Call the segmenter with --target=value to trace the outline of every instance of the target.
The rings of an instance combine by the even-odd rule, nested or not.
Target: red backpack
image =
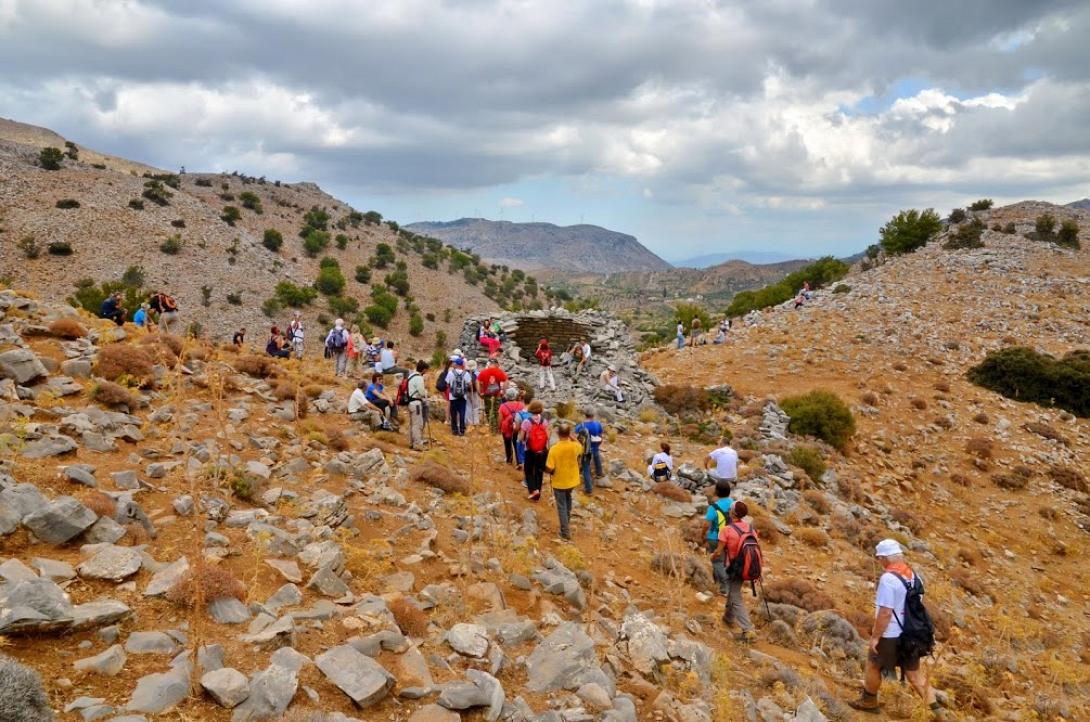
[[[544,452],[548,446],[549,438],[549,432],[543,420],[535,421],[531,418],[530,427],[527,436],[527,450],[537,453]]]
[[[509,401],[501,405],[500,410],[501,421],[500,428],[501,435],[507,438],[511,438],[515,432],[514,426],[516,414],[524,408],[523,404],[518,401]]]
[[[738,553],[730,562],[728,569],[728,576],[733,579],[738,579],[751,582],[755,594],[755,582],[761,579],[763,560],[756,533],[751,524],[748,531],[743,531],[738,525],[732,522],[727,526],[740,536],[740,545]]]

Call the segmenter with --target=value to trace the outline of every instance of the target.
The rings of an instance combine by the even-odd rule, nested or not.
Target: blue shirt
[[[384,385],[372,383],[367,388],[365,394],[366,398],[370,401],[378,399],[380,394],[384,391]]]
[[[146,322],[147,316],[146,312],[143,308],[139,308],[136,312],[133,317],[133,321],[135,325],[140,326],[144,326]]]
[[[596,448],[600,446],[602,436],[604,432],[602,424],[596,420],[591,420],[582,422],[576,426],[575,431],[577,435],[582,432],[585,431],[589,437],[598,437],[600,441],[590,441],[590,445]]]
[[[710,503],[704,518],[709,521],[710,525],[707,537],[708,540],[718,541],[719,525],[717,508]],[[719,506],[728,524],[730,521],[730,514],[731,508],[734,502],[731,497],[722,498],[716,499],[713,503]]]

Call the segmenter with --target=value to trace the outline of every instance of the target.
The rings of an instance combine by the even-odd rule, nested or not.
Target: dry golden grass
[[[897,508],[890,511],[890,515],[893,520],[912,531],[915,534],[917,534],[922,530],[923,526],[919,519],[904,509]]]
[[[255,355],[240,356],[233,364],[236,371],[251,376],[261,378],[267,378],[275,373],[275,365],[274,360],[270,357]]]
[[[279,380],[272,386],[272,395],[278,399],[283,400],[294,400],[299,393],[297,385],[291,381],[285,380]]]
[[[1056,483],[1065,488],[1082,493],[1090,492],[1090,487],[1085,478],[1080,472],[1073,468],[1054,465],[1049,468],[1048,473],[1049,477]]]
[[[145,543],[151,538],[147,530],[140,524],[135,522],[131,522],[125,525],[126,533],[125,539],[132,545],[137,545]]]
[[[126,388],[110,381],[101,381],[94,384],[90,390],[90,397],[97,402],[109,407],[123,406],[131,410],[137,408],[140,404],[138,397]]]
[[[794,530],[793,537],[798,539],[808,546],[819,548],[827,546],[830,540],[828,535],[822,529],[811,527],[805,527]]]
[[[48,328],[49,333],[57,338],[72,339],[82,338],[86,336],[87,332],[86,328],[75,319],[67,318],[61,318],[52,322]]]
[[[820,514],[828,514],[832,508],[827,496],[825,493],[817,490],[808,490],[803,493],[803,497],[811,507]]]
[[[778,543],[783,536],[773,521],[767,510],[755,503],[748,503],[750,521],[753,527],[757,532],[759,538],[762,542],[770,545],[774,545]]]
[[[972,566],[977,566],[981,561],[981,557],[979,553],[976,549],[968,547],[960,547],[957,551],[957,556],[959,560]]]
[[[667,481],[663,481],[654,485],[652,491],[657,494],[675,501],[682,502],[687,502],[691,501],[691,494],[673,482]]]
[[[151,355],[144,349],[129,345],[121,344],[112,344],[99,349],[94,368],[96,375],[115,382],[121,379],[130,379],[141,386],[151,386],[154,382],[154,362]]]
[[[303,390],[307,397],[312,399],[316,398],[322,394],[325,389],[322,385],[312,383],[305,386]]]
[[[468,494],[470,490],[466,480],[450,469],[431,459],[426,459],[412,468],[410,474],[412,481],[423,483],[448,493],[457,494]]]
[[[93,490],[88,492],[81,498],[81,502],[89,509],[97,515],[101,517],[113,517],[116,509],[116,505],[113,499],[101,491]]]
[[[217,565],[202,562],[198,567],[190,569],[176,585],[165,594],[167,600],[181,607],[191,608],[197,604],[198,599],[203,599],[205,604],[219,598],[232,597],[241,601],[245,600],[245,586],[226,569]]]
[[[334,428],[326,431],[329,447],[337,451],[345,451],[351,448],[350,441],[340,429]]]
[[[980,459],[991,459],[993,452],[993,443],[991,439],[980,437],[972,437],[966,444],[966,451],[970,454]]]
[[[403,597],[398,597],[387,605],[402,632],[411,637],[421,638],[427,633],[428,625],[427,614]]]
[[[770,582],[765,585],[765,598],[770,602],[789,604],[796,606],[811,612],[824,609],[833,609],[835,605],[831,597],[820,591],[810,582],[804,579],[797,578]]]
[[[1065,446],[1070,446],[1068,439],[1050,425],[1038,422],[1030,422],[1023,425],[1025,430],[1049,440],[1057,441]]]

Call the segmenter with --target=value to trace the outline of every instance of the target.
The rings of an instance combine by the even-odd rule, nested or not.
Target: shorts
[[[868,659],[877,666],[885,676],[893,676],[897,667],[907,672],[913,672],[919,669],[921,659],[917,656],[901,659],[898,650],[898,638],[883,638],[879,641],[877,653],[869,652]]]

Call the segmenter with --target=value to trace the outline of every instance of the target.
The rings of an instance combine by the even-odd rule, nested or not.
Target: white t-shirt
[[[592,355],[592,351],[589,343],[584,343],[582,346],[582,351],[584,360],[589,360]]]
[[[383,370],[392,368],[396,365],[393,350],[388,348],[383,348],[380,353],[380,365]]]
[[[898,619],[903,620],[905,615],[905,607],[907,595],[907,591],[904,584],[898,576],[889,572],[884,572],[880,577],[877,587],[875,604],[877,613],[881,607],[891,608],[895,612],[882,636],[886,638],[898,638],[902,632],[902,628]],[[908,581],[912,583],[912,577]]]
[[[737,478],[738,453],[729,446],[725,446],[708,453],[716,465],[714,474],[719,478],[732,480]]]
[[[365,392],[361,389],[357,388],[351,394],[348,404],[348,413],[356,413],[366,408],[370,405],[366,398]]]

